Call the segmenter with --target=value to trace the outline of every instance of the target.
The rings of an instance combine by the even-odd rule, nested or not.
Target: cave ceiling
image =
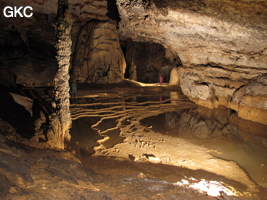
[[[224,66],[235,66],[247,68],[257,68],[266,71],[267,55],[266,43],[267,34],[266,30],[267,26],[267,3],[264,1],[234,1],[226,0],[212,1],[208,0],[196,1],[184,1],[180,0],[176,1],[140,1],[118,0],[117,3],[119,12],[121,16],[120,29],[121,36],[132,38],[139,41],[151,41],[163,44],[167,48],[171,49],[177,53],[185,66],[214,63]]]
[[[85,0],[81,1],[71,0],[69,2],[74,22],[80,21],[83,24],[93,19],[104,20],[114,19],[119,20],[119,33],[120,39],[131,38],[135,41],[150,42],[160,43],[166,48],[171,50],[179,56],[184,66],[202,65],[213,64],[231,67],[236,66],[241,69],[258,74],[266,73],[267,53],[267,2],[260,0],[253,1],[245,0],[218,0],[214,1],[208,0],[192,0],[188,1],[180,0],[127,0],[107,1]],[[38,1],[12,0],[2,0],[1,7],[5,5],[28,5],[33,7],[34,13],[44,13],[50,16],[57,13],[57,0]],[[26,28],[31,29],[27,25],[29,19],[25,20],[27,23],[17,25],[20,19],[5,19],[1,16],[2,23],[15,24],[20,29]],[[117,4],[117,11],[115,4]]]

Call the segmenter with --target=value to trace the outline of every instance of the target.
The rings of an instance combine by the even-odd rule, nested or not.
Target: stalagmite
[[[58,70],[54,79],[55,85],[54,91],[55,95],[55,99],[57,104],[57,108],[56,115],[51,119],[54,123],[51,124],[57,127],[52,127],[55,138],[50,141],[51,145],[58,148],[62,148],[66,147],[66,143],[70,140],[70,136],[69,131],[71,124],[70,112],[69,107],[70,102],[69,101],[69,77],[70,79],[69,73],[70,63],[71,47],[72,43],[71,38],[71,27],[72,23],[71,20],[71,16],[68,9],[68,0],[59,0],[58,12],[57,29],[58,42],[56,46],[57,52]]]

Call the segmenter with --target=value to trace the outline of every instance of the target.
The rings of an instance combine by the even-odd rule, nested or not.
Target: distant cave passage
[[[181,61],[179,57],[174,53],[166,49],[162,45],[157,43],[141,42],[134,42],[130,39],[126,41],[120,41],[122,49],[124,53],[127,67],[126,66],[125,78],[134,80],[145,83],[158,83],[160,74],[163,78],[163,82],[169,82],[170,77],[170,73],[173,68],[181,65]]]

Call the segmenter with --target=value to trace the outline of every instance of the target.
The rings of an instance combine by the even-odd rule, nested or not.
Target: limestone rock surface
[[[42,150],[27,148],[22,145],[6,139],[0,133],[0,153],[1,157],[0,166],[0,198],[4,200],[8,199],[82,199],[86,198],[93,199],[111,199],[107,193],[99,191],[97,187],[92,184],[92,171],[84,167],[78,159],[74,157],[71,153],[63,151],[48,150],[42,149]]]
[[[181,60],[183,66],[177,70],[180,77],[180,84],[183,91],[190,99],[201,105],[212,108],[222,105],[235,109],[244,117],[250,115],[241,113],[243,102],[234,100],[239,106],[231,106],[232,98],[234,94],[253,79],[267,73],[267,5],[265,1],[241,1],[219,0],[213,1],[205,0],[199,1],[195,0],[191,1],[168,1],[162,0],[144,1],[118,0],[117,4],[121,19],[120,24],[120,33],[121,37],[129,37],[136,41],[146,41],[160,43],[166,48],[175,53]],[[267,92],[261,92],[261,95],[253,95],[253,101],[247,99],[245,104],[248,109],[245,113],[253,113],[250,118],[261,123],[266,123],[266,106],[265,108]],[[261,84],[261,88],[266,87]]]
[[[267,74],[263,74],[253,79],[248,83],[240,88],[234,93],[233,98],[231,102],[230,107],[238,111],[240,117],[253,121],[256,121],[265,124],[267,124],[267,116],[266,112],[267,108]]]
[[[257,122],[253,122],[251,119],[247,120],[239,117],[237,112],[234,112],[227,108],[221,106],[215,109],[210,109],[205,107],[199,107],[183,113],[181,114],[180,119],[177,123],[178,130],[179,134],[187,137],[192,134],[198,138],[215,138],[221,135],[225,137],[234,136],[242,141],[249,142],[262,146],[267,147],[266,138],[266,131],[267,125],[262,124]]]
[[[266,32],[267,24],[266,20],[267,14],[267,4],[263,1],[239,1],[234,3],[228,0],[207,1],[209,0],[198,1],[194,0],[189,2],[180,0],[176,1],[144,1],[118,0],[117,3],[119,12],[121,16],[120,29],[120,34],[126,37],[130,37],[136,40],[157,42],[174,51],[178,54],[182,61],[183,65],[187,66],[201,64],[217,63],[219,65],[234,65],[249,70],[254,67],[259,69],[266,70],[267,55],[266,44]]]
[[[83,83],[116,83],[120,82],[124,79],[124,75],[126,67],[126,63],[119,42],[116,27],[116,23],[112,21],[104,22],[97,20],[90,21],[84,26],[81,29],[78,37],[75,46],[72,64],[71,79],[76,80]]]
[[[0,0],[0,8],[1,12],[0,17],[0,72],[0,82],[7,81],[4,77],[8,73],[13,74],[16,78],[15,82],[28,87],[35,86],[51,86],[54,84],[53,79],[57,70],[56,51],[55,46],[57,41],[55,33],[56,23],[56,18],[58,7],[58,0],[39,0],[35,1],[21,0]],[[107,1],[75,0],[69,0],[69,5],[73,21],[78,22],[83,25],[88,21],[92,19],[105,20],[109,19],[106,14],[108,11]],[[33,9],[33,16],[29,18],[22,17],[6,18],[3,14],[3,10],[5,6],[31,6]],[[12,86],[15,84],[7,82],[5,85]]]

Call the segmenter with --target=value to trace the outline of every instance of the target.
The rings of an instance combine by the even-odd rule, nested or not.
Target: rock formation
[[[54,90],[55,94],[55,100],[57,103],[57,114],[53,120],[52,118],[52,126],[54,130],[54,137],[49,142],[53,143],[51,146],[53,147],[64,148],[69,141],[70,143],[70,137],[69,130],[71,126],[71,122],[69,106],[70,105],[69,96],[70,98],[69,91],[69,80],[70,76],[69,75],[70,65],[71,47],[72,43],[71,38],[71,33],[72,21],[69,9],[68,0],[60,0],[58,9],[57,32],[58,42],[56,47],[58,52],[57,51],[58,70],[55,77],[54,81],[55,86]]]
[[[266,114],[267,106],[267,96],[266,98],[267,90],[267,74],[263,74],[253,79],[249,82],[241,87],[237,90],[236,90],[230,103],[230,107],[235,110],[238,111],[239,116],[245,119],[258,122],[263,124],[267,124],[267,118]]]
[[[233,108],[239,112],[239,116],[255,121],[266,123],[266,107],[261,106],[261,108],[255,107],[258,101],[266,103],[266,93],[258,95],[254,93],[254,104],[246,102],[244,107],[239,100],[239,106],[230,105],[234,94],[254,78],[258,77],[267,72],[267,39],[266,31],[267,27],[267,6],[266,2],[260,1],[238,1],[233,2],[228,0],[208,1],[207,0],[199,1],[194,0],[189,2],[180,0],[176,1],[142,1],[118,0],[117,4],[121,19],[120,24],[120,33],[121,37],[128,37],[135,41],[146,41],[160,43],[167,49],[177,54],[182,61],[183,67],[179,67],[180,82],[183,92],[192,100],[201,105],[212,108],[222,105]],[[251,112],[241,110],[245,107],[248,109],[252,108]],[[264,83],[260,87],[267,87]]]
[[[1,66],[0,66],[1,82],[5,82],[5,86],[11,86],[16,87],[15,83],[29,87],[36,86],[36,87],[43,86],[47,86],[52,84],[57,68],[56,53],[55,46],[56,42],[55,27],[54,29],[55,23],[56,12],[50,14],[48,10],[42,9],[42,13],[37,12],[37,8],[34,7],[34,16],[30,18],[4,18],[2,7],[9,5],[20,5],[19,2],[8,2],[2,3],[0,7],[1,8],[0,21],[0,58]],[[6,73],[2,72],[6,70]]]
[[[122,50],[121,49],[116,28],[116,22],[111,20],[107,21],[91,20],[84,25],[81,29],[77,38],[76,43],[74,50],[72,63],[71,80],[78,80],[78,82],[87,83],[117,83],[121,82],[124,78],[125,68],[126,70],[126,65]]]
[[[255,122],[248,120],[243,119],[237,116],[237,112],[234,112],[227,108],[221,106],[215,109],[209,109],[201,106],[186,112],[186,111],[181,114],[175,114],[181,119],[177,122],[178,132],[179,134],[184,136],[189,137],[193,134],[196,138],[211,138],[219,136],[217,135],[230,136],[234,136],[239,139],[243,141],[252,143],[263,146],[267,146],[265,134],[267,126],[260,123]]]

